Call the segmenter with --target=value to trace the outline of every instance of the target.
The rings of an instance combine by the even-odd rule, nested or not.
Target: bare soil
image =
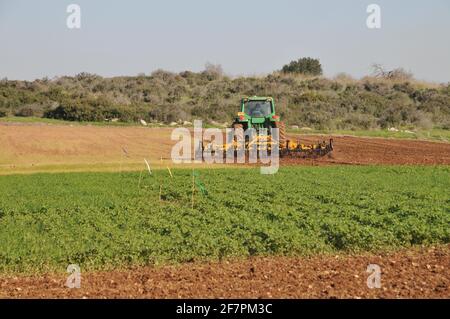
[[[57,171],[103,171],[138,170],[145,168],[143,158],[148,159],[153,167],[164,167],[172,164],[170,160],[171,147],[177,142],[171,140],[172,128],[118,127],[20,124],[0,123],[0,174],[9,174],[26,172]],[[410,140],[353,137],[347,136],[333,136],[335,151],[329,156],[314,160],[296,159],[281,159],[281,165],[390,165],[450,165],[450,143]],[[292,139],[299,139],[302,143],[307,144],[329,139],[331,136],[309,136],[302,135],[288,137]]]
[[[297,165],[331,165],[335,164],[354,165],[450,165],[450,143],[435,142],[414,140],[387,139],[379,138],[369,138],[345,136],[324,137],[314,136],[300,136],[299,138],[304,144],[311,143],[316,143],[323,140],[327,141],[332,137],[334,141],[334,150],[331,155],[318,159],[313,160],[297,159],[282,159],[281,163]]]
[[[450,245],[436,247],[416,248],[391,253],[356,255],[318,256],[306,258],[273,257],[267,258],[251,258],[244,260],[204,263],[189,263],[176,266],[149,267],[107,272],[97,272],[82,274],[81,289],[70,289],[65,287],[66,275],[54,275],[0,278],[0,297],[5,298],[231,298],[450,298]],[[366,283],[370,274],[367,270],[369,264],[378,264],[381,269],[381,288],[370,289]]]

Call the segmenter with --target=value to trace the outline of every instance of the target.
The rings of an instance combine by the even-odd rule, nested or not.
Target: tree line
[[[450,84],[432,84],[416,81],[411,74],[401,69],[386,71],[376,64],[374,74],[357,80],[345,74],[330,78],[323,77],[320,62],[314,59],[304,58],[286,65],[281,70],[265,76],[233,78],[225,75],[221,67],[208,64],[203,72],[184,71],[179,73],[157,70],[149,75],[141,74],[136,76],[105,78],[94,74],[82,73],[72,77],[66,76],[50,79],[46,78],[29,81],[0,80],[0,116],[42,117],[72,121],[112,121],[135,122],[141,120],[168,124],[199,119],[212,123],[229,123],[238,110],[241,96],[274,96],[279,114],[287,124],[318,129],[370,129],[403,126],[427,128],[436,127],[450,129]]]

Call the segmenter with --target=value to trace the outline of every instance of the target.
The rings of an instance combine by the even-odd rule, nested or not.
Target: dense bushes
[[[322,75],[322,67],[319,60],[311,58],[307,57],[309,58],[302,58],[296,61],[293,61],[286,65],[282,68],[282,72],[287,73],[297,73],[307,75],[311,75],[315,76]]]
[[[24,117],[32,117],[36,115],[36,114],[35,110],[31,107],[22,107],[15,112],[15,116]]]
[[[198,73],[187,71],[178,74],[159,70],[148,76],[104,78],[85,73],[72,77],[36,80],[32,82],[0,80],[0,115],[37,116],[75,121],[102,121],[115,119],[126,122],[132,122],[141,119],[151,122],[162,122],[166,123],[188,121],[198,118],[206,121],[223,123],[231,121],[239,106],[240,97],[250,95],[273,96],[277,104],[277,110],[288,124],[323,129],[360,129],[383,128],[393,126],[436,127],[448,128],[450,124],[450,85],[430,85],[412,80],[406,81],[388,78],[368,77],[358,81],[344,75],[331,79],[276,72],[265,77],[241,77],[233,79],[224,75],[220,67],[209,65],[206,71]]]

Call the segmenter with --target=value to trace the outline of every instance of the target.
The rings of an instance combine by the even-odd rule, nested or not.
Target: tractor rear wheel
[[[284,148],[286,144],[286,132],[285,123],[283,122],[275,122],[275,128],[278,128],[279,130],[279,140],[280,150]]]

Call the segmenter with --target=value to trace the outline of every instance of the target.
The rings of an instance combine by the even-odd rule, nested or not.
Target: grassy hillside
[[[141,119],[151,122],[171,123],[203,119],[211,123],[222,124],[231,121],[238,108],[240,97],[252,95],[269,95],[275,98],[280,114],[289,125],[312,128],[318,130],[364,130],[377,128],[398,127],[430,129],[434,127],[448,130],[450,126],[450,84],[442,85],[422,83],[411,79],[388,79],[372,77],[356,80],[343,76],[331,79],[274,73],[264,77],[250,77],[230,78],[212,70],[199,73],[183,72],[178,74],[162,71],[155,72],[149,76],[103,78],[99,76],[83,73],[76,76],[37,80],[32,82],[0,80],[0,116],[42,117],[75,121],[85,121],[100,122],[116,119],[122,122],[135,122]]]
[[[79,264],[83,270],[114,267],[218,259],[259,255],[306,255],[319,252],[326,253],[360,251],[372,251],[426,244],[450,243],[450,202],[448,191],[450,184],[450,169],[445,167],[311,167],[281,168],[279,173],[273,176],[260,175],[258,169],[214,170],[200,170],[200,177],[209,192],[209,196],[202,196],[197,190],[194,209],[191,208],[191,170],[174,170],[174,179],[170,178],[167,171],[155,171],[153,176],[145,175],[141,181],[139,173],[103,173],[47,174],[0,176],[0,272],[17,272],[64,271],[69,263]],[[160,182],[162,183],[161,202],[159,198]]]

